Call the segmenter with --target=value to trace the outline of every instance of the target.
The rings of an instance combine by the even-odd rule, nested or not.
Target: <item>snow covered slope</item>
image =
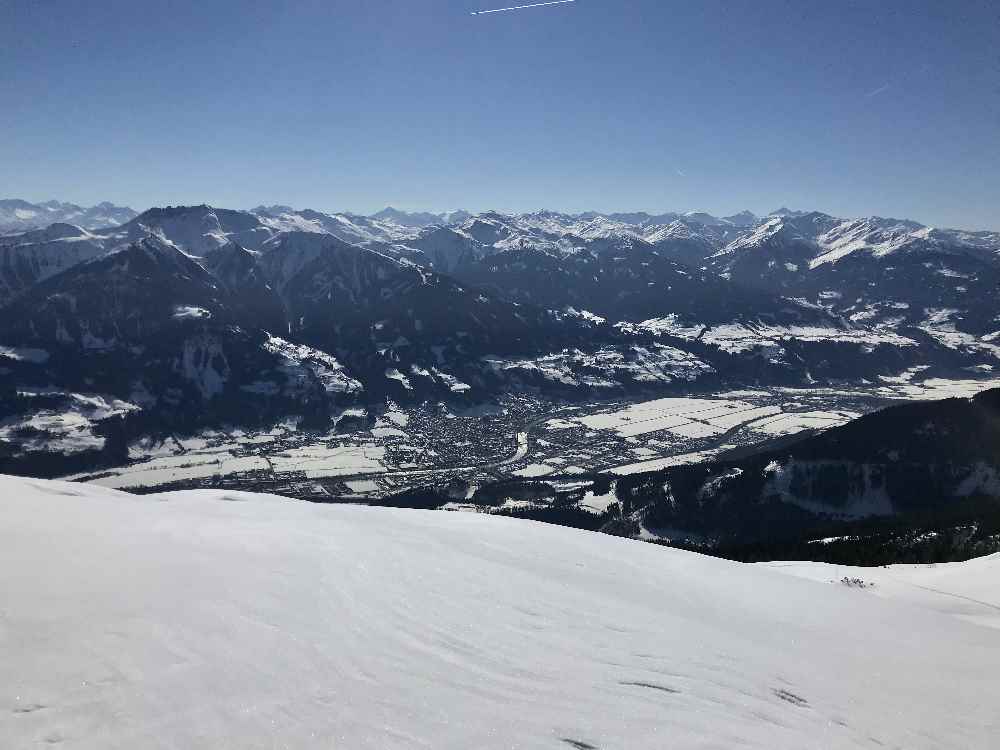
[[[615,748],[989,748],[1000,733],[1000,632],[912,602],[872,595],[871,590],[799,580],[778,572],[596,534],[490,516],[319,505],[231,492],[182,493],[137,497],[89,486],[0,477],[0,665],[0,744],[11,749],[59,744],[80,748]],[[968,576],[991,575],[969,563]]]
[[[867,590],[876,595],[899,601],[904,601],[994,628],[1000,628],[1000,553],[964,562],[929,565],[906,564],[869,568],[852,567],[815,562],[783,562],[763,563],[761,566],[806,579],[842,585],[845,578],[850,582],[860,581],[868,585]]]

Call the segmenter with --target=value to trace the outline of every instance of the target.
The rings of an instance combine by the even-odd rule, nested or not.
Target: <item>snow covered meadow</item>
[[[744,565],[618,538],[494,516],[322,505],[238,492],[205,491],[135,496],[92,485],[0,477],[0,665],[0,743],[3,747],[154,748],[664,748],[991,748],[1000,732],[996,700],[1000,690],[1000,560],[996,556],[950,566],[862,571],[813,565],[786,567]],[[841,577],[873,578],[876,586],[843,585]]]

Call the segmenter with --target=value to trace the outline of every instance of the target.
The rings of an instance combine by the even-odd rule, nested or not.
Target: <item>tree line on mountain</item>
[[[892,516],[875,516],[849,521],[828,521],[815,524],[793,535],[747,542],[732,541],[713,544],[681,542],[670,545],[741,562],[757,562],[777,560],[806,560],[853,566],[875,566],[895,564],[921,564],[958,562],[1000,552],[1000,501],[985,495],[977,495],[934,509],[924,509]]]

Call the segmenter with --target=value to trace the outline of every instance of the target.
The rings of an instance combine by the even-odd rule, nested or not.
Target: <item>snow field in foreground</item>
[[[63,743],[74,748],[580,748],[849,748],[854,747],[989,748],[1000,734],[1000,630],[963,620],[945,609],[875,588],[862,589],[799,578],[777,571],[592,533],[485,515],[318,505],[238,492],[204,491],[137,497],[94,486],[0,477],[0,747],[19,748]],[[981,598],[996,579],[993,567],[976,560],[931,584],[943,590],[957,581]]]

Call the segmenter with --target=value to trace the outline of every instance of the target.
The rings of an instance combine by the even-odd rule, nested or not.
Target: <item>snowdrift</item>
[[[762,566],[743,565],[597,534],[483,515],[319,505],[235,492],[191,492],[138,497],[90,486],[0,476],[0,747],[19,748],[64,744],[75,748],[666,748],[988,748],[1000,737],[1000,631],[918,597],[895,596],[889,588],[831,585],[838,571],[815,571],[810,581]],[[956,582],[987,604],[997,567],[986,560],[949,568],[931,587],[943,591]]]

